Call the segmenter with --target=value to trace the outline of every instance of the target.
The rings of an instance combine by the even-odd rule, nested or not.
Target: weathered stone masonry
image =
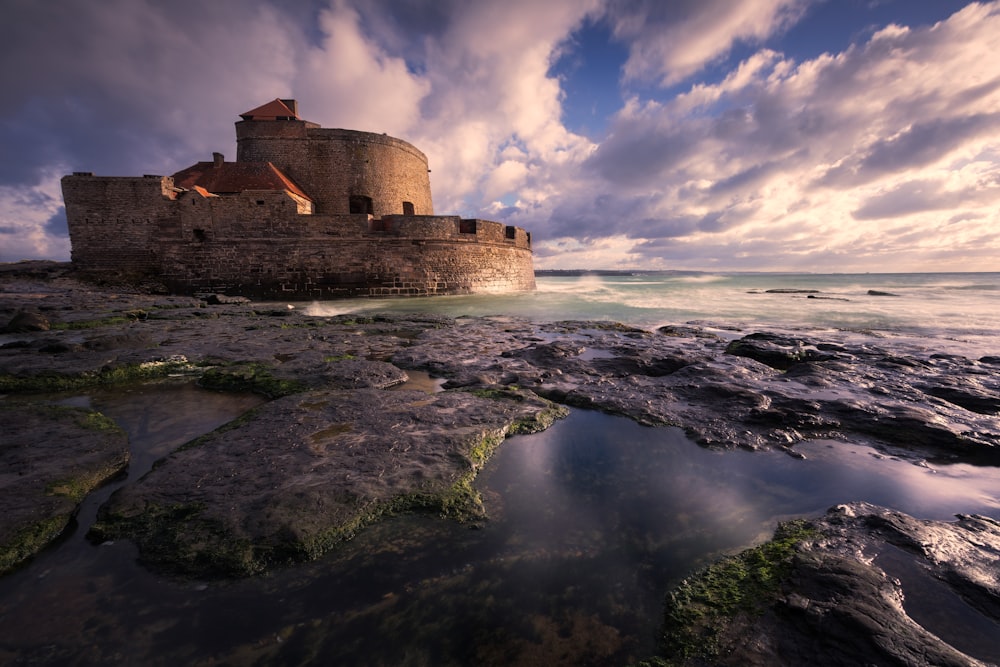
[[[486,220],[434,215],[426,157],[409,143],[385,135],[325,128],[298,118],[295,100],[277,100],[245,114],[236,124],[238,145],[237,162],[225,162],[220,154],[171,176],[101,177],[79,172],[63,178],[62,184],[71,239],[73,264],[85,272],[157,278],[175,292],[216,291],[265,298],[330,298],[360,296],[399,296],[520,291],[535,289],[530,234],[523,229]]]

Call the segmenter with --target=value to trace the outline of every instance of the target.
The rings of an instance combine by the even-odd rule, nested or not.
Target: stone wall
[[[174,200],[173,178],[160,176],[128,177],[96,177],[89,173],[76,173],[61,179],[69,231],[72,242],[72,262],[80,269],[87,271],[111,271],[129,273],[157,273],[159,266],[152,240],[159,224],[171,224],[178,212]]]
[[[159,278],[176,292],[218,291],[257,297],[286,299],[367,296],[402,296],[521,291],[535,289],[530,235],[525,230],[491,221],[434,215],[426,156],[409,143],[383,134],[324,128],[303,120],[244,120],[237,123],[237,162],[271,162],[299,185],[308,199],[286,190],[244,190],[236,194],[213,194],[202,188],[177,189],[171,177],[116,178],[77,173],[62,180],[74,265],[84,271],[147,275]]]
[[[404,213],[403,201],[412,204],[415,215],[433,215],[433,209],[427,160],[425,155],[409,143],[386,135],[339,129],[324,129],[304,121],[244,121],[236,123],[238,148],[237,161],[271,162],[295,181],[313,199],[318,214],[349,214],[352,195],[371,198],[371,213],[376,217]]]
[[[184,192],[177,196],[176,206],[178,213],[171,218],[172,225],[160,225],[158,238],[165,241],[202,241],[226,238],[234,239],[245,238],[314,235],[323,223],[312,215],[301,215],[301,203],[298,198],[288,192],[278,191],[258,191],[248,190],[237,195],[224,197],[210,196],[206,197],[195,191]]]
[[[456,216],[390,215],[380,219],[366,214],[303,214],[303,203],[286,191],[247,191],[235,196],[206,195],[196,190],[177,192],[170,177],[96,177],[90,174],[75,174],[62,179],[75,265],[84,271],[157,276],[176,292],[219,291],[249,296],[286,299],[483,293],[531,290],[535,287],[530,236],[522,229],[487,220],[468,220]]]
[[[535,289],[531,247],[523,230],[508,239],[504,224],[480,220],[477,233],[460,232],[463,221],[456,216],[397,216],[382,222],[366,215],[304,216],[265,229],[256,224],[235,223],[217,210],[211,223],[202,218],[199,227],[184,222],[182,237],[164,236],[159,245],[162,279],[174,292],[221,292],[268,299],[321,299],[376,296],[419,296],[472,293],[496,293]],[[248,229],[256,227],[257,235],[246,234]],[[186,232],[201,228],[200,235]],[[215,202],[205,201],[209,210]]]

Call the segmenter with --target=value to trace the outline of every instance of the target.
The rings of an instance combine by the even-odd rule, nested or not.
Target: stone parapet
[[[64,177],[61,182],[69,231],[72,241],[72,261],[77,268],[87,271],[110,271],[130,273],[155,273],[158,269],[158,262],[151,242],[159,223],[174,218],[178,212],[175,206],[176,193],[171,176],[101,177],[88,173],[76,173]]]
[[[492,221],[434,214],[427,157],[410,143],[387,135],[343,129],[325,129],[299,118],[295,100],[276,100],[245,114],[237,124],[237,166],[203,181],[191,175],[232,166],[217,152],[212,163],[198,164],[173,176],[97,177],[90,173],[75,173],[62,180],[74,265],[83,271],[154,277],[178,292],[216,291],[237,295],[287,299],[450,294],[534,290],[531,237],[524,229]]]
[[[165,244],[162,248],[162,280],[177,293],[216,292],[266,299],[327,299],[351,297],[392,297],[527,291],[535,289],[531,251],[525,248],[442,239],[422,239],[371,235],[332,243],[328,237],[294,238],[223,239],[198,242]]]

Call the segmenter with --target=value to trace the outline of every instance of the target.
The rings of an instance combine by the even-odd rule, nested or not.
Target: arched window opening
[[[415,211],[414,204],[408,201],[402,201],[403,210],[403,214],[410,216],[415,215]]]

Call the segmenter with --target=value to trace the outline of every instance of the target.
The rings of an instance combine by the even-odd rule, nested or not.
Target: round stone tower
[[[275,100],[243,115],[236,125],[238,162],[271,162],[297,183],[313,201],[316,214],[368,213],[378,217],[385,215],[433,215],[427,157],[408,142],[382,134],[339,129],[325,129],[314,123],[300,120],[295,100]]]

